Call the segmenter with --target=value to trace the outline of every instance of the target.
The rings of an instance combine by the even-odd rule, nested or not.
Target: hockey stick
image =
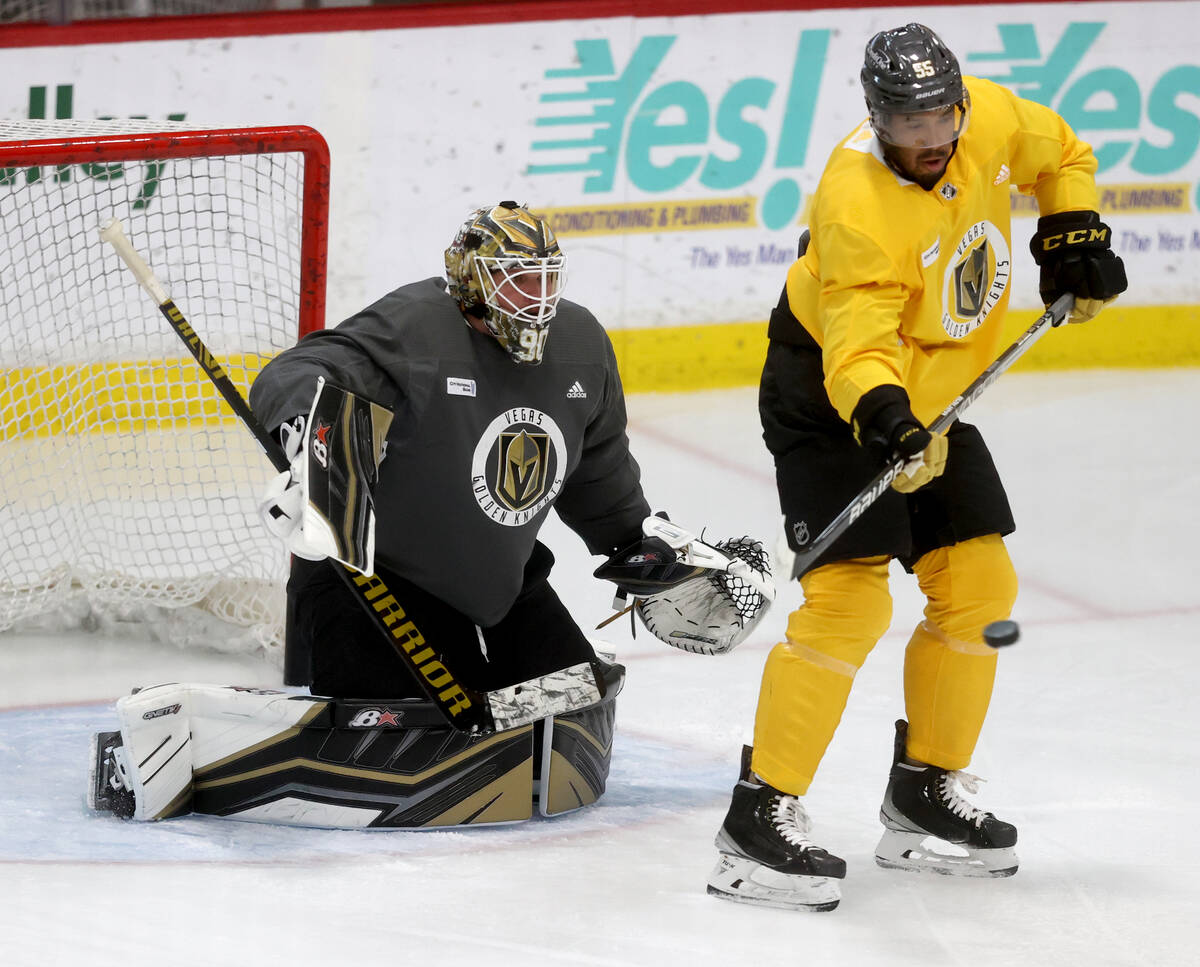
[[[605,694],[608,687],[601,662],[584,662],[498,690],[482,692],[457,681],[431,648],[378,575],[363,575],[330,559],[329,565],[343,578],[381,635],[389,642],[429,698],[455,729],[478,736],[520,727],[550,716],[567,713],[597,704]],[[278,472],[290,469],[284,449],[255,416],[241,392],[180,311],[124,233],[119,219],[107,220],[100,232],[101,238],[111,245],[152,299],[218,391],[252,435]]]
[[[955,398],[927,428],[931,434],[942,434],[971,405],[1049,329],[1061,325],[1074,307],[1074,295],[1066,294],[1057,299],[1018,339],[1000,354],[960,395]],[[800,576],[886,491],[909,458],[896,457],[885,466],[820,533],[804,551],[796,554],[791,571],[792,578]]]

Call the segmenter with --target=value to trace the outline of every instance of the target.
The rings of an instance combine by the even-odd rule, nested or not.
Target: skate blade
[[[1018,868],[1018,858],[1013,848],[972,849],[956,844],[951,844],[926,834],[887,830],[877,846],[875,860],[883,868],[915,872],[929,872],[950,876],[989,878],[1009,877],[1015,874]]]
[[[783,874],[743,857],[723,852],[708,879],[707,894],[737,902],[784,909],[820,912],[836,909],[840,901],[840,887],[835,879],[827,877]]]
[[[108,732],[92,733],[92,755],[90,763],[86,796],[86,802],[89,809],[93,811],[105,811],[109,809],[108,799],[101,788],[104,775],[103,762],[105,745],[110,742],[113,736],[120,733]]]
[[[88,781],[86,791],[86,804],[89,810],[98,812],[97,785],[99,781],[99,765],[95,745],[98,740],[98,735],[93,734],[93,753],[89,767]]]

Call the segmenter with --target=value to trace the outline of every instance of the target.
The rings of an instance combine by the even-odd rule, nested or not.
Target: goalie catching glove
[[[614,607],[621,608],[629,595],[634,595],[633,609],[647,629],[666,644],[694,653],[713,655],[727,652],[746,639],[766,612],[776,593],[768,556],[761,542],[748,537],[726,540],[710,545],[661,517],[647,517],[643,523],[643,539],[613,555],[594,574],[619,586]]]
[[[258,506],[267,528],[285,542],[290,553],[308,560],[334,559],[364,574],[373,573],[374,533],[373,492],[392,414],[382,407],[327,384],[323,378],[318,378],[317,392],[308,414],[280,426],[281,442],[290,467],[273,478]]]

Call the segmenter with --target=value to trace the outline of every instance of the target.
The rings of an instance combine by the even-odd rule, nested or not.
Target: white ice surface
[[[599,805],[558,819],[462,832],[359,832],[306,830],[196,818],[132,825],[86,811],[84,793],[90,732],[113,727],[112,701],[135,685],[174,680],[278,686],[279,672],[259,661],[86,635],[0,636],[0,963],[11,967],[185,965],[550,965],[897,965],[1170,966],[1200,964],[1200,837],[1197,827],[1200,667],[1200,589],[1193,560],[1200,546],[1200,370],[1007,375],[972,410],[1000,465],[1020,527],[1008,542],[1022,581],[1016,613],[1024,639],[1003,654],[992,710],[970,770],[990,780],[975,801],[1019,825],[1021,869],[1011,880],[968,881],[883,871],[872,862],[894,719],[902,715],[901,652],[923,605],[913,579],[894,567],[895,622],[859,675],[843,721],[807,799],[819,841],[848,860],[841,907],[829,914],[803,914],[731,904],[706,896],[704,886],[742,743],[749,740],[762,661],[799,599],[798,585],[787,586],[753,638],[730,656],[711,658],[676,652],[619,622],[604,631],[628,669],[608,792]],[[759,436],[753,389],[630,398],[631,436],[652,505],[716,538],[749,532],[773,542],[779,521],[770,461]],[[589,576],[596,563],[555,520],[546,534],[558,557],[554,582],[586,628],[607,616],[610,591]]]

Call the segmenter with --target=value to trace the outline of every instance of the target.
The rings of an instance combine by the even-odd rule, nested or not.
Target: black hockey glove
[[[1068,321],[1074,323],[1088,321],[1127,288],[1127,279],[1122,259],[1111,250],[1111,229],[1100,221],[1100,215],[1094,211],[1071,211],[1044,216],[1038,219],[1036,232],[1030,242],[1031,253],[1041,270],[1039,290],[1043,302],[1048,306],[1060,296],[1069,293],[1075,295],[1075,304]]]
[[[898,385],[885,384],[873,388],[861,397],[851,416],[851,424],[855,440],[859,445],[875,452],[882,461],[903,457],[908,459],[904,469],[892,482],[892,487],[903,493],[912,492],[941,474],[945,466],[948,444],[944,436],[931,434],[913,414],[907,392]]]

